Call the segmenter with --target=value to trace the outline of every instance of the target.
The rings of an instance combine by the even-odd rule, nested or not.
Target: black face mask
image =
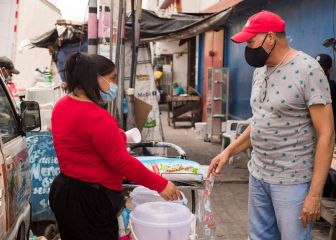
[[[245,52],[245,58],[247,63],[252,66],[257,68],[262,67],[265,65],[267,60],[269,56],[275,47],[276,43],[276,41],[274,45],[270,52],[270,53],[267,53],[263,47],[262,47],[268,35],[266,35],[261,45],[262,46],[260,46],[256,48],[251,48],[247,46],[246,45]]]

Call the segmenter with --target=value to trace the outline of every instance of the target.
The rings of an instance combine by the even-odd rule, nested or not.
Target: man
[[[0,57],[0,77],[4,80],[8,87],[12,96],[17,100],[18,96],[17,95],[17,91],[15,85],[12,80],[12,74],[19,74],[20,72],[15,68],[13,63],[8,57],[4,56],[2,57]]]
[[[8,57],[4,56],[2,57],[0,57],[0,73],[6,82],[7,83],[11,82],[12,80],[12,74],[17,74],[21,73],[17,70],[15,68],[13,63]]]
[[[234,42],[241,43],[246,42],[245,56],[247,63],[256,68],[253,77],[252,85],[251,104],[253,115],[250,125],[242,135],[211,161],[208,173],[218,176],[222,167],[227,163],[230,157],[252,146],[254,151],[248,165],[250,173],[248,210],[249,214],[249,240],[287,240],[312,239],[311,234],[312,223],[320,218],[320,207],[323,188],[332,158],[334,133],[332,109],[328,82],[321,68],[316,60],[304,53],[293,49],[289,47],[286,38],[284,20],[276,14],[266,11],[262,11],[249,18],[242,31],[231,38]]]

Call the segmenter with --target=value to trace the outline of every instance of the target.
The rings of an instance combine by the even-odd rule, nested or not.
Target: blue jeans
[[[307,195],[309,189],[310,183],[306,183],[293,185],[289,185],[269,184],[250,175],[248,208],[249,220],[249,240],[312,240],[311,232],[312,224],[309,224],[307,228],[305,229],[300,219],[299,219],[303,203]]]

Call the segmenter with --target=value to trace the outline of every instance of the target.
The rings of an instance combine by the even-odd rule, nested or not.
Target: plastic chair
[[[249,120],[228,120],[226,123],[226,130],[223,134],[222,132],[222,151],[231,143],[241,135],[249,125],[250,124]]]

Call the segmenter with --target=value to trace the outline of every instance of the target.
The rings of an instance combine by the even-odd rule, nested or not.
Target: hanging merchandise
[[[137,63],[135,85],[135,91],[134,96],[139,99],[151,105],[152,109],[149,114],[142,130],[142,138],[144,142],[151,141],[155,141],[159,142],[163,141],[163,134],[160,116],[159,103],[158,105],[159,97],[159,93],[155,85],[153,68],[152,68],[150,51],[149,44],[140,44],[138,51]],[[127,42],[126,46],[126,50],[125,75],[126,83],[131,80],[131,59],[132,51],[130,42]]]

